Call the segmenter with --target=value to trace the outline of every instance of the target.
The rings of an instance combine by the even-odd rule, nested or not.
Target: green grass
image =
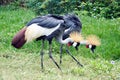
[[[25,26],[26,23],[30,20],[35,17],[35,15],[33,11],[25,9],[20,9],[12,10],[7,7],[0,7],[0,80],[119,80],[120,78],[120,50],[120,46],[119,42],[120,38],[120,21],[119,17],[118,19],[107,20],[103,18],[98,19],[86,16],[79,16],[81,20],[83,25],[82,34],[86,35],[93,34],[94,34],[100,37],[101,41],[101,46],[97,47],[97,48],[94,54],[90,53],[90,50],[85,48],[85,46],[80,46],[78,52],[73,49],[75,48],[70,47],[70,50],[72,53],[84,66],[83,68],[79,67],[72,59],[69,55],[68,56],[64,50],[63,59],[63,63],[60,65],[62,69],[62,72],[57,69],[57,68],[48,56],[47,51],[48,47],[46,41],[46,48],[45,46],[46,52],[45,50],[46,53],[44,57],[44,72],[42,72],[40,65],[40,58],[39,53],[41,44],[40,40],[39,42],[34,41],[28,44],[26,44],[20,49],[16,49],[11,46],[11,41],[13,37],[21,28]],[[59,62],[59,44],[55,41],[53,41],[53,55],[56,61]],[[114,61],[113,62],[113,63],[110,62]]]
[[[7,51],[3,53],[2,53],[0,57],[0,77],[1,80],[57,80],[55,79],[60,80],[95,80],[119,80],[120,78],[120,63],[119,61],[115,61],[114,65],[113,63],[112,65],[110,61],[109,61],[101,59],[90,59],[78,56],[75,57],[85,66],[83,68],[79,67],[71,58],[70,56],[66,55],[63,56],[63,63],[60,65],[62,69],[62,72],[59,70],[57,68],[49,58],[47,54],[45,54],[44,61],[44,72],[41,71],[40,64],[39,54],[36,54],[32,53],[26,54],[26,52],[19,52],[13,51],[11,52]],[[55,55],[54,56],[55,60],[59,61],[59,55],[57,54]]]

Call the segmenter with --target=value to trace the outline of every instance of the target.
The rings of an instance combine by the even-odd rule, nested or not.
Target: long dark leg
[[[68,48],[67,46],[66,51],[77,63],[79,65],[82,67],[84,66],[72,55],[68,49]]]
[[[43,59],[44,51],[43,53],[44,45],[44,40],[42,40],[42,45],[40,54],[41,58],[41,67],[43,70]]]
[[[63,48],[63,44],[61,44],[60,49],[60,65],[62,62],[62,54]]]
[[[59,66],[55,60],[53,59],[52,54],[52,46],[50,42],[49,44],[49,56],[58,68],[59,69],[61,70],[60,66]]]

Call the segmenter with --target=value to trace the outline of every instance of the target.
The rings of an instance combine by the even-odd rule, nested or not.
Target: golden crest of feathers
[[[93,35],[89,35],[88,38],[87,36],[85,41],[87,41],[86,45],[87,44],[89,44],[98,46],[102,43],[100,43],[100,40],[97,36]],[[81,42],[84,41],[84,39],[82,35],[80,33],[76,32],[72,32],[70,35],[70,37],[73,41],[77,42]]]
[[[93,35],[89,35],[86,39],[88,43],[86,44],[90,44],[98,46],[101,44],[100,41],[100,40],[97,36]]]
[[[76,32],[72,32],[70,35],[70,39],[71,37],[73,41],[78,42],[82,41],[83,39],[82,35],[80,33]]]

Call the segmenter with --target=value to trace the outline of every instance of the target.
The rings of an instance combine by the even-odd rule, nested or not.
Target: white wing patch
[[[31,24],[33,25],[28,26],[25,33],[25,39],[28,43],[29,42],[39,37],[44,35],[48,36],[49,35],[60,27],[60,25],[59,23],[56,27],[52,28],[45,28],[40,26],[36,24]]]

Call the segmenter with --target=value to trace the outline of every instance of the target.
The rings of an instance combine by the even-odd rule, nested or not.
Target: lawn
[[[64,50],[63,57],[62,61],[63,60],[62,64],[60,64],[61,69],[62,67],[62,72],[58,69],[50,59],[47,54],[48,50],[47,41],[46,43],[44,59],[44,72],[42,72],[40,65],[40,57],[39,53],[41,45],[41,44],[40,40],[39,42],[34,41],[28,44],[26,44],[20,49],[16,49],[11,46],[11,41],[13,37],[17,32],[19,30],[23,27],[24,27],[26,23],[36,16],[34,12],[31,10],[21,8],[19,9],[14,10],[4,7],[0,7],[0,80],[120,80],[120,46],[119,42],[120,38],[120,18],[116,19],[106,20],[108,19],[101,18],[99,19],[86,16],[81,16],[83,15],[78,14],[78,16],[82,22],[83,26],[82,30],[82,34],[87,35],[94,34],[101,38],[101,46],[97,47],[94,54],[91,53],[90,50],[85,48],[85,46],[80,46],[78,51],[75,51],[75,49],[71,47],[69,48],[72,53],[84,66],[85,67],[81,67],[77,65],[69,55],[68,56]],[[56,61],[59,63],[59,45],[60,44],[55,41],[53,41],[53,55]]]

